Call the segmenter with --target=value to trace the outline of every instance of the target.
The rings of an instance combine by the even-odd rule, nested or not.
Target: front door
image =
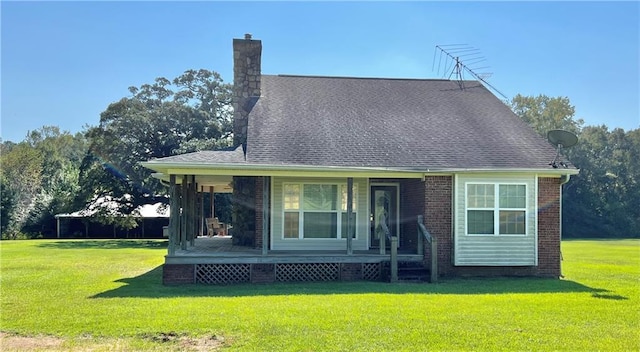
[[[384,237],[387,233],[391,236],[399,236],[398,231],[399,220],[398,215],[398,185],[371,185],[370,194],[370,242],[371,248],[380,248],[380,244],[381,238],[385,238],[386,247],[389,247],[389,241]]]

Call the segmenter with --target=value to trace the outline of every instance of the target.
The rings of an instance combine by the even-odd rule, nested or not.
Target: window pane
[[[346,211],[347,205],[347,185],[341,185],[341,209],[342,211]],[[357,203],[356,198],[357,200],[358,189],[357,184],[353,184],[353,195],[352,208],[354,212],[357,210]]]
[[[500,211],[500,234],[525,234],[525,211]]]
[[[304,238],[337,238],[337,213],[308,212],[304,212],[304,217],[303,230]]]
[[[300,185],[294,184],[284,184],[284,205],[285,209],[295,210],[299,209],[300,189]]]
[[[500,208],[526,208],[526,185],[501,185],[499,189],[499,203]]]
[[[490,210],[468,210],[467,222],[468,230],[468,234],[494,234],[494,212]]]
[[[467,208],[494,208],[495,197],[494,190],[494,185],[490,184],[468,184],[467,187]]]
[[[303,208],[306,210],[337,210],[337,185],[306,184],[308,185],[304,185],[304,199]]]
[[[284,238],[299,238],[299,212],[284,212]]]

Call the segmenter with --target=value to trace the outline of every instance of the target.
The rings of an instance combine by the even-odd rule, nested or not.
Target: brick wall
[[[439,275],[450,275],[453,269],[452,262],[452,214],[453,176],[428,176],[425,180],[425,189],[424,193],[425,197],[424,220],[425,226],[432,236],[436,238],[438,242],[438,267]]]
[[[538,266],[499,266],[495,267],[491,266],[486,267],[476,266],[464,266],[452,267],[448,274],[464,277],[465,276],[527,276],[548,277],[557,278],[561,276],[561,258],[560,245],[561,241],[560,228],[560,199],[561,187],[559,178],[540,178],[538,182],[538,222],[537,226],[538,234]]]
[[[190,284],[194,283],[195,277],[194,270],[195,272],[195,265],[191,264],[163,264],[163,284],[167,285],[178,284]]]
[[[561,241],[560,224],[560,201],[561,187],[559,178],[539,178],[538,187],[538,203],[539,207],[538,216],[538,270],[537,275],[544,277],[561,277],[561,268],[560,245]]]
[[[400,201],[401,231],[400,244],[401,248],[406,249],[417,250],[417,238],[418,234],[417,229],[417,216],[423,214],[424,214],[424,203],[425,199],[424,194],[424,183],[418,179],[410,179],[404,180],[400,183]]]
[[[342,281],[357,281],[363,279],[362,268],[362,263],[343,263],[340,268],[341,272],[340,271],[340,276]]]
[[[251,264],[251,283],[271,283],[275,282],[275,264]]]

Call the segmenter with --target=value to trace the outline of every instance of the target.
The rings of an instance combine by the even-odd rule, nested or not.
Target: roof
[[[411,172],[514,170],[551,172],[572,174],[578,171],[571,165],[569,170],[553,169],[550,165],[556,154],[555,149],[512,111],[508,106],[477,81],[455,81],[449,80],[333,77],[277,75],[261,75],[262,93],[249,115],[246,151],[241,146],[224,150],[195,152],[152,160],[142,165],[166,173],[171,167],[206,168],[217,165],[216,170],[227,168],[236,169],[287,170],[311,168],[329,170],[373,170]]]
[[[166,163],[204,163],[208,162],[227,163],[244,163],[245,159],[244,152],[241,146],[237,148],[231,148],[223,150],[209,151],[211,150],[203,151],[193,152],[171,156],[157,159],[155,160],[161,160]]]
[[[102,210],[109,214],[116,216],[118,215],[118,203],[109,196],[105,196],[97,199],[90,204],[84,209],[69,213],[56,214],[54,218],[79,218],[90,217]],[[162,203],[156,203],[154,204],[145,204],[138,207],[132,212],[133,217],[148,218],[169,218],[169,206]]]
[[[477,81],[462,81],[465,89],[461,89],[458,81],[436,80],[262,75],[262,94],[249,116],[246,162],[254,164],[308,165],[405,168],[418,169],[498,169],[507,168],[548,169],[556,150],[515,114],[501,101]]]

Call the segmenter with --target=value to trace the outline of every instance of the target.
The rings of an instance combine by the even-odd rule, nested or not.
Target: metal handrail
[[[425,240],[430,244],[429,249],[431,260],[431,271],[430,281],[433,283],[437,281],[438,275],[438,262],[437,239],[432,236],[426,228],[423,221],[423,216],[419,215],[417,219],[418,235],[418,254],[424,256],[424,242]]]

